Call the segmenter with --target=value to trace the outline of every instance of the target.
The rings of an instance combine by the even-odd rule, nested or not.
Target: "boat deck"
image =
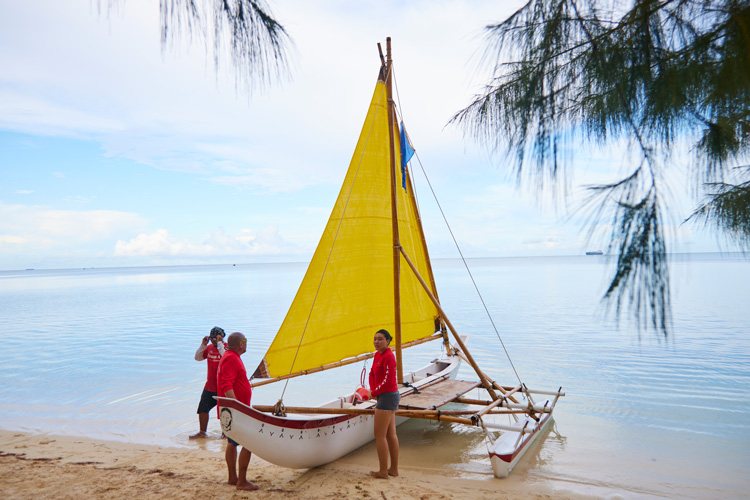
[[[420,388],[418,393],[412,392],[406,395],[402,396],[399,408],[408,410],[410,409],[417,410],[436,409],[441,406],[448,403],[482,384],[479,382],[465,381],[461,380],[447,379],[431,384],[424,388]]]

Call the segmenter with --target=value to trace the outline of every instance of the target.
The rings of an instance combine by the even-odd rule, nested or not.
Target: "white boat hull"
[[[374,439],[374,415],[330,415],[290,414],[284,417],[279,417],[257,411],[237,400],[226,398],[217,398],[222,429],[225,435],[268,462],[284,467],[296,469],[317,467],[336,460],[353,451]],[[421,369],[405,376],[414,380],[413,385],[418,388],[440,378],[455,378],[460,364],[460,357],[443,355],[440,359]],[[319,407],[351,408],[352,394],[323,404]],[[372,408],[376,404],[372,401],[357,405],[356,408]],[[395,420],[398,426],[408,419],[399,417]],[[412,391],[408,388],[402,388],[401,393]]]
[[[520,460],[523,456],[541,436],[543,436],[553,421],[552,413],[544,413],[538,422],[527,416],[518,420],[513,426],[518,428],[518,432],[506,431],[489,447],[489,454],[494,474],[497,478],[503,478],[507,476]],[[522,430],[525,426],[529,429],[533,429],[531,433],[522,434]]]

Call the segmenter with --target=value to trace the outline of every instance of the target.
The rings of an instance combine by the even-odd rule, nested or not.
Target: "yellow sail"
[[[343,184],[324,232],[293,302],[273,342],[253,377],[277,377],[317,367],[371,351],[374,333],[382,328],[394,333],[394,288],[390,161],[386,87],[384,81],[378,81],[358,142]],[[402,261],[400,283],[402,342],[423,338],[435,332],[435,321],[438,311],[414,275]],[[429,265],[412,197],[402,186],[401,169],[396,167],[397,202],[400,243],[425,280],[430,283]],[[400,162],[398,125],[394,125],[395,155],[397,166]]]

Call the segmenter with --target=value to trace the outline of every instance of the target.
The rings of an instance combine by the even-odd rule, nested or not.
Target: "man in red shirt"
[[[210,410],[216,406],[216,401],[214,398],[217,394],[217,372],[220,360],[226,349],[226,345],[223,341],[225,334],[224,330],[218,327],[213,327],[209,336],[203,337],[202,342],[195,354],[196,361],[207,360],[207,380],[205,384],[197,411],[199,418],[200,431],[188,437],[191,439],[207,437],[207,428]]]
[[[221,359],[218,370],[217,385],[219,397],[231,398],[250,406],[252,392],[244,364],[239,357],[247,351],[247,340],[241,332],[234,332],[228,336],[228,349]],[[249,463],[252,453],[243,446],[238,457],[237,450],[238,443],[228,438],[225,456],[228,469],[228,483],[235,485],[238,490],[256,490],[259,486],[247,481],[246,476]]]

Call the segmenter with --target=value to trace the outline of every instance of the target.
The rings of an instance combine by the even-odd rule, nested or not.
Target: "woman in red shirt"
[[[396,362],[394,354],[389,348],[392,337],[388,331],[381,329],[374,335],[374,346],[377,351],[374,357],[372,366],[369,376],[370,396],[377,398],[374,420],[374,432],[379,462],[379,471],[372,471],[370,475],[377,478],[388,479],[389,475],[398,477],[398,462],[399,444],[396,432],[395,415],[400,399],[396,378]],[[390,454],[391,464],[388,468],[388,458]]]

